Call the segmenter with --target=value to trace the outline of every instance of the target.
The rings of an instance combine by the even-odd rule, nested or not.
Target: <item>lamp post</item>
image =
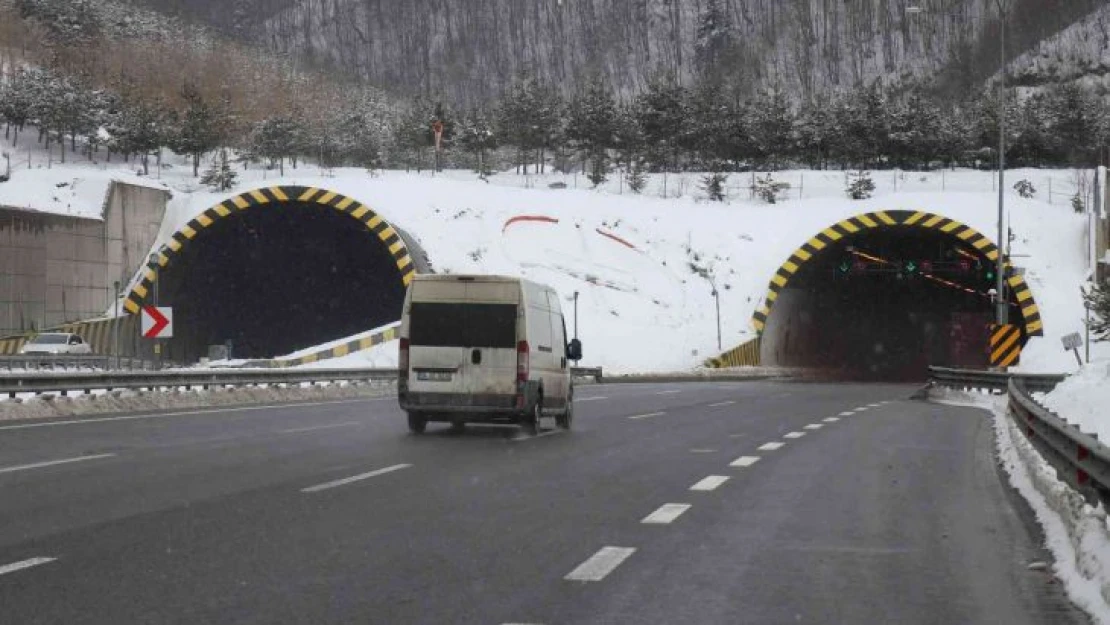
[[[158,308],[159,302],[159,257],[158,253],[151,253],[148,259],[150,267],[154,273],[153,280],[153,300],[152,305]],[[161,340],[155,337],[153,349],[155,356],[155,370],[161,370]]]
[[[1001,325],[1008,324],[1009,300],[1006,294],[1005,263],[1006,263],[1005,190],[1004,180],[1006,137],[1006,24],[1010,0],[994,0],[999,13],[1000,33],[1000,76],[998,120],[999,124],[998,185],[998,214],[997,219],[998,233],[997,237],[998,253],[996,261],[996,324]],[[922,6],[911,6],[904,9],[907,14],[920,14],[926,12]]]

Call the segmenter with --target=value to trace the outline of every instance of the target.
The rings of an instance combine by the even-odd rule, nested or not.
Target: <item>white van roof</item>
[[[417,274],[413,280],[424,282],[510,282],[514,283],[527,282],[524,278],[499,275],[473,274]]]

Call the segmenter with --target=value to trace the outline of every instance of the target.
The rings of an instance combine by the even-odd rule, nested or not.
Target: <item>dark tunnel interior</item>
[[[800,268],[780,293],[770,313],[763,337],[762,356],[764,364],[812,368],[843,379],[896,380],[904,381],[925,379],[928,365],[987,367],[989,334],[995,311],[989,292],[995,285],[995,263],[959,238],[939,231],[905,227],[861,231],[826,248]],[[1011,303],[1010,319],[1020,319],[1020,310]]]
[[[311,204],[289,203],[238,211],[202,230],[163,270],[157,283],[159,305],[174,307],[175,337],[167,347],[168,357],[181,362],[193,362],[207,354],[209,345],[222,345],[230,341],[234,358],[269,358],[354,334],[399,319],[404,295],[401,274],[386,246],[362,223],[331,208]]]

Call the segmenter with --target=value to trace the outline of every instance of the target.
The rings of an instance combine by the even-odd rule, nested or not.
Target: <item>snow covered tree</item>
[[[635,194],[639,194],[646,188],[647,182],[647,177],[645,173],[645,166],[641,157],[634,157],[630,167],[626,179],[630,190]]]
[[[516,80],[502,95],[496,113],[498,133],[506,144],[517,148],[518,164],[527,175],[529,163],[535,161],[538,173],[544,171],[546,154],[559,146],[564,108],[561,97],[555,89],[539,82],[531,75],[524,75]]]
[[[186,82],[182,88],[180,95],[184,103],[184,110],[177,114],[175,128],[171,140],[170,147],[180,154],[192,156],[193,176],[199,175],[200,160],[206,154],[217,148],[224,139],[222,132],[229,124],[228,113],[208,102],[193,83]]]
[[[201,178],[201,183],[211,187],[215,190],[220,191],[228,191],[234,186],[237,178],[237,174],[232,168],[230,164],[226,147],[220,150],[219,157],[213,161],[209,168]]]
[[[1094,317],[1090,324],[1090,329],[1098,341],[1110,341],[1110,281],[1103,281],[1084,292],[1085,305],[1089,307]]]
[[[792,155],[792,135],[794,123],[794,116],[784,92],[779,87],[771,87],[761,92],[748,110],[750,130],[756,157],[775,170]]]
[[[666,75],[657,75],[648,83],[647,90],[635,98],[634,113],[643,135],[646,147],[645,157],[654,168],[665,171],[676,169],[680,149],[684,146],[689,115],[686,103],[688,98],[685,89]]]
[[[834,150],[837,143],[838,129],[828,101],[806,103],[801,109],[794,125],[796,148],[800,159],[815,168],[824,169],[835,155]]]
[[[593,79],[576,94],[569,107],[567,136],[582,152],[585,158],[590,160],[589,178],[596,186],[605,181],[608,168],[608,150],[613,146],[617,120],[616,105],[609,87],[599,79]]]
[[[848,175],[848,185],[846,189],[846,193],[851,199],[858,200],[869,199],[872,195],[876,187],[868,171],[860,171],[850,172]]]
[[[149,155],[167,142],[172,132],[170,114],[164,103],[159,100],[150,100],[143,98],[134,98],[126,103],[107,129],[111,138],[108,143],[109,149],[125,155],[139,155],[144,174],[149,174]]]
[[[252,154],[269,159],[271,163],[275,162],[279,165],[280,174],[284,177],[284,166],[285,160],[295,154],[302,143],[303,130],[298,121],[291,117],[279,116],[266,119],[256,124],[249,140],[249,148]]]
[[[636,122],[634,111],[627,105],[618,106],[616,113],[613,140],[613,147],[616,153],[616,163],[618,167],[623,167],[626,172],[630,172],[633,162],[639,159],[644,147],[643,135],[639,126]]]
[[[32,72],[20,68],[7,83],[0,82],[0,117],[6,123],[5,138],[11,138],[13,145],[18,145],[19,134],[29,120],[32,113],[33,100],[36,88],[32,83],[34,79]]]
[[[733,135],[733,113],[718,84],[711,80],[702,80],[689,94],[686,106],[686,117],[682,143],[687,144],[698,162],[696,166],[713,171],[719,171],[725,168],[727,161],[741,159],[741,150],[735,148],[741,143],[740,138]]]
[[[727,4],[721,0],[708,0],[699,15],[694,44],[695,56],[695,67],[700,78],[722,84],[733,72],[732,63],[734,59],[735,45],[733,28],[727,10]]]
[[[716,202],[722,202],[726,199],[725,191],[725,187],[727,180],[727,175],[720,173],[710,173],[703,177],[701,181],[701,189],[706,193],[708,200]]]
[[[491,173],[486,155],[497,147],[497,136],[492,123],[485,111],[477,110],[461,117],[457,131],[458,140],[463,149],[467,152],[474,155],[477,173],[483,178]]]

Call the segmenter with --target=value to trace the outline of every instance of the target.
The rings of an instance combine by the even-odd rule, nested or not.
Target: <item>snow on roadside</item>
[[[1056,472],[1040,455],[1016,427],[1007,413],[1006,398],[997,397],[992,399],[980,398],[980,406],[993,412],[999,459],[1012,484],[1029,503],[1044,532],[1046,544],[1054,556],[1053,572],[1061,580],[1070,599],[1102,625],[1110,625],[1110,528],[1104,508],[1089,506],[1081,496],[1056,477]]]
[[[1083,432],[1097,434],[1102,441],[1110,441],[1110,359],[1100,359],[1086,365],[1055,388],[1052,392],[1045,394],[1037,394],[1036,398],[1043,405],[1070,423],[1077,425]]]

